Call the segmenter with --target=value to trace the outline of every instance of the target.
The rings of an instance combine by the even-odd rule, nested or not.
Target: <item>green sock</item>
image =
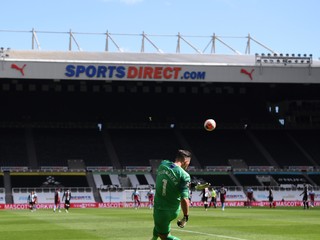
[[[167,237],[167,240],[180,240],[180,239],[174,236],[171,235]]]
[[[154,227],[153,232],[153,238],[150,240],[157,240],[158,238],[158,233],[155,229]]]

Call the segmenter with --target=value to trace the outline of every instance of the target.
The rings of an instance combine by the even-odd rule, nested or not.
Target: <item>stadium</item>
[[[106,51],[96,52],[74,51],[17,50],[1,48],[0,101],[2,112],[0,119],[0,209],[28,209],[27,198],[30,191],[36,191],[38,196],[38,209],[53,209],[53,194],[56,188],[71,189],[73,196],[71,203],[72,208],[133,208],[131,196],[133,189],[139,189],[142,197],[142,206],[147,207],[147,192],[150,187],[154,188],[157,167],[162,159],[173,159],[177,149],[189,149],[193,154],[189,173],[193,179],[208,182],[214,187],[226,186],[228,190],[227,197],[227,206],[245,207],[247,187],[254,188],[255,206],[268,206],[268,187],[273,188],[276,206],[302,207],[301,194],[304,183],[315,191],[315,206],[320,206],[320,95],[320,61],[307,54],[278,53],[274,51],[254,54],[231,54],[118,52]],[[203,122],[211,117],[217,122],[217,127],[213,132],[204,131]],[[202,206],[201,197],[197,193],[193,195],[194,206]]]

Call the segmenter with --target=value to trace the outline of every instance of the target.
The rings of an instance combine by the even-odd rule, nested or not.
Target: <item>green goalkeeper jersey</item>
[[[190,175],[181,167],[176,165],[172,162],[167,160],[163,160],[158,168],[157,172],[156,185],[156,190],[154,202],[154,208],[160,210],[180,210],[180,204],[181,198],[189,198],[189,193]]]

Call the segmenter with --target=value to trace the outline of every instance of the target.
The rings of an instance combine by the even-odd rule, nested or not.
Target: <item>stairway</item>
[[[93,191],[93,195],[95,200],[95,202],[97,202],[101,203],[102,201],[99,191],[96,186],[94,179],[93,174],[92,172],[87,172],[86,176],[89,187],[91,187]]]
[[[10,172],[4,172],[4,179],[5,195],[5,200],[6,204],[13,204],[13,200],[12,191],[11,183]]]

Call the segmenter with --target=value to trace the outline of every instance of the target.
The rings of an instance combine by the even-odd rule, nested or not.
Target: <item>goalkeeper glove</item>
[[[200,183],[196,185],[195,188],[197,190],[202,190],[206,188],[210,187],[211,184],[210,183],[206,183],[200,184]]]
[[[183,218],[178,220],[177,223],[177,224],[180,228],[184,228],[186,224],[188,221],[188,215],[184,215],[184,217]]]

